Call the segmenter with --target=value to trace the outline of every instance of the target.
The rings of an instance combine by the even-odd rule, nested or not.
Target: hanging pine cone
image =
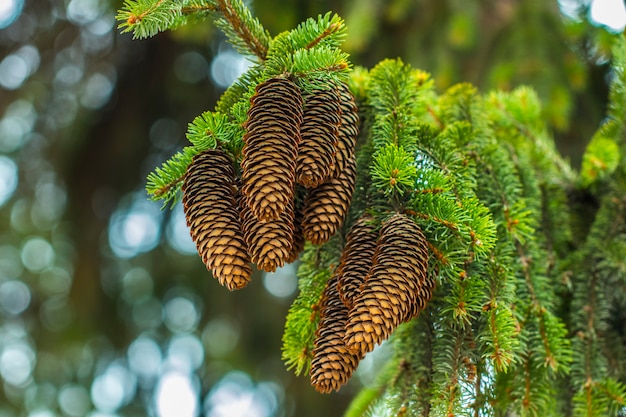
[[[297,87],[291,80],[280,78],[272,78],[257,86],[255,95],[250,99],[251,105],[245,127],[243,158],[241,165],[243,171],[242,176],[243,185],[242,192],[246,197],[246,202],[254,216],[261,221],[279,220],[281,214],[293,199],[295,176],[295,161],[300,140],[300,126],[302,122],[302,112],[303,100]]]
[[[250,280],[251,272],[250,261],[241,227],[235,194],[234,171],[230,160],[221,150],[209,150],[195,156],[186,173],[183,186],[183,207],[192,238],[203,261],[208,269],[212,271],[214,277],[231,291],[245,287]]]
[[[333,274],[325,288],[320,307],[320,320],[317,328],[310,373],[311,377],[311,383],[320,393],[329,393],[337,390],[348,381],[352,373],[356,368],[362,355],[347,348],[344,342],[345,327],[348,316],[348,310],[340,299],[337,287],[337,275]]]
[[[294,218],[293,205],[290,200],[281,215],[279,219],[274,221],[264,222],[259,221],[253,214],[249,207],[245,203],[241,208],[241,217],[245,240],[251,260],[258,268],[267,272],[274,272],[278,267],[282,267],[289,258],[293,246],[294,226],[293,222]]]
[[[342,225],[348,210],[354,189],[356,176],[356,163],[353,157],[348,162],[346,168],[339,177],[333,178],[329,181],[313,189],[310,189],[304,203],[302,228],[305,239],[316,245],[322,244],[328,241]]]
[[[425,297],[419,295],[422,288],[431,286],[427,283],[428,251],[427,242],[418,225],[410,218],[402,214],[395,214],[385,222],[381,228],[373,263],[365,282],[350,311],[346,329],[345,341],[347,346],[364,354],[389,337],[398,325],[411,319],[420,311],[418,298],[425,302]]]
[[[315,188],[327,180],[334,171],[335,159],[338,143],[338,130],[341,120],[340,97],[337,88],[327,88],[329,89],[317,90],[311,94],[307,95],[302,124],[300,131],[302,139],[300,144],[296,161],[296,182],[308,188]]]
[[[340,175],[345,169],[348,160],[353,156],[356,143],[356,139],[358,135],[359,123],[358,109],[355,102],[354,98],[347,85],[342,83],[338,89],[340,100],[341,117],[338,134],[338,142],[334,175],[336,177]]]
[[[353,302],[360,292],[360,288],[364,281],[372,265],[372,261],[375,253],[378,234],[376,233],[375,228],[371,223],[373,218],[366,214],[361,217],[354,223],[346,237],[346,244],[343,250],[337,271],[338,277],[338,292],[343,302],[348,309],[352,308]]]

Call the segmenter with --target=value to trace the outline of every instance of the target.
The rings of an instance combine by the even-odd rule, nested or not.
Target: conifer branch
[[[250,54],[256,56],[262,63],[266,58],[270,41],[270,36],[257,19],[253,18],[249,10],[241,0],[213,0],[220,17],[216,20],[216,24],[225,32],[233,46],[241,53],[245,55]]]

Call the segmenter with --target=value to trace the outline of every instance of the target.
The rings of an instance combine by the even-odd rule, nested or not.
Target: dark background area
[[[305,376],[297,377],[286,369],[279,356],[285,315],[297,289],[294,265],[264,277],[259,273],[246,289],[231,294],[212,278],[194,251],[180,207],[160,211],[160,204],[148,201],[144,188],[146,175],[186,144],[185,127],[198,114],[213,107],[221,92],[246,67],[246,61],[235,53],[208,21],[140,41],[118,33],[115,13],[121,2],[105,0],[4,0],[0,10],[0,383],[0,416],[110,416],[305,416],[339,415],[362,384],[371,381],[378,361],[365,359],[353,380],[338,394],[323,396],[315,392]],[[440,91],[462,80],[474,83],[482,90],[511,89],[523,83],[535,87],[543,100],[545,117],[563,153],[578,167],[582,151],[605,113],[608,73],[609,32],[587,18],[594,4],[584,1],[508,0],[460,1],[408,0],[282,1],[256,0],[249,5],[273,36],[307,18],[331,10],[346,18],[349,34],[345,44],[354,64],[370,67],[385,57],[398,57],[433,74]]]

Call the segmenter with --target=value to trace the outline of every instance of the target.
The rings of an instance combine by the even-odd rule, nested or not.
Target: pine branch
[[[118,13],[116,19],[121,22],[119,26],[123,33],[133,32],[133,38],[146,38],[167,30],[171,30],[188,23],[190,19],[201,19],[212,17],[217,25],[226,35],[229,41],[240,54],[254,56],[261,62],[265,60],[270,41],[269,33],[265,30],[257,19],[252,17],[251,13],[241,0],[125,0],[124,6]]]
[[[213,0],[215,4],[217,17],[215,21],[216,25],[225,33],[229,41],[240,54],[245,55],[252,55],[257,57],[259,61],[263,62],[266,58],[271,38],[269,34],[257,19],[252,17],[250,10],[245,6],[242,0]]]
[[[163,163],[161,167],[157,167],[154,172],[147,177],[147,182],[146,189],[153,201],[164,200],[163,208],[170,202],[172,207],[179,201],[180,197],[179,193],[188,166],[197,152],[193,147],[186,147],[167,161]]]
[[[122,29],[122,33],[133,32],[133,38],[144,38],[151,37],[160,32],[176,28],[185,22],[185,18],[182,13],[182,4],[174,0],[125,0],[123,8],[118,13],[116,18],[120,23],[118,27]]]

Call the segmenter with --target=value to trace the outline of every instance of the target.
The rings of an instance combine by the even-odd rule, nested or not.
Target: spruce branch
[[[320,45],[338,48],[346,37],[346,28],[345,23],[342,18],[335,14],[329,12],[324,15],[318,15],[317,19],[310,18],[299,25],[290,33],[290,41],[294,49],[312,49]]]
[[[259,20],[253,17],[250,11],[241,0],[212,0],[215,5],[216,24],[226,35],[229,41],[237,51],[243,55],[251,55],[257,57],[259,61],[263,62],[266,58],[271,38],[268,31],[264,29]]]
[[[154,172],[148,175],[147,180],[146,189],[148,193],[153,201],[164,200],[163,208],[170,202],[172,207],[178,202],[181,197],[179,193],[188,166],[196,153],[193,147],[186,147],[177,153],[171,158],[163,163],[161,167],[157,167]]]
[[[133,32],[134,38],[147,38],[164,31],[174,29],[186,23],[191,19],[200,19],[212,17],[217,25],[226,35],[229,41],[237,51],[243,55],[254,56],[261,62],[265,60],[270,40],[269,33],[265,30],[257,19],[253,18],[249,10],[241,0],[125,0],[124,5],[115,18],[120,22],[119,28],[122,29],[122,33]]]
[[[156,35],[157,33],[172,29],[177,27],[184,23],[185,19],[182,13],[182,4],[174,0],[125,0],[123,7],[119,11],[116,18],[120,23],[118,27],[122,29],[122,33],[133,32],[133,38],[147,38]]]
[[[417,169],[415,168],[413,157],[402,148],[394,144],[390,144],[379,150],[374,156],[370,174],[374,185],[386,195],[394,191],[402,194],[406,191],[412,189],[416,182]]]

